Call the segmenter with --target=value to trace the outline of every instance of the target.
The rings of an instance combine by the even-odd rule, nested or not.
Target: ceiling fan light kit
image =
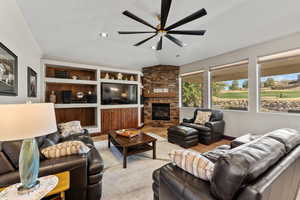
[[[160,38],[156,46],[152,46],[152,49],[160,50],[162,49],[163,37],[165,37],[177,45],[181,47],[183,47],[187,45],[173,36],[171,35],[190,35],[203,36],[206,32],[206,30],[172,30],[178,27],[200,18],[208,14],[204,8],[203,8],[192,14],[167,27],[165,27],[169,13],[172,2],[172,0],[162,0],[161,3],[161,14],[160,17],[159,15],[160,23],[157,27],[155,27],[144,20],[138,17],[132,13],[126,10],[122,14],[130,18],[151,28],[155,30],[153,31],[119,31],[119,34],[140,34],[151,33],[155,34],[133,45],[135,46],[139,46],[145,43],[158,35]]]

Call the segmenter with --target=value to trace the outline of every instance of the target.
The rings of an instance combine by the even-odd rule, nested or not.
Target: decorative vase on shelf
[[[123,76],[122,73],[118,73],[117,78],[118,80],[122,80]]]
[[[56,96],[54,91],[51,91],[50,98],[50,102],[55,104],[56,102]]]
[[[108,73],[107,72],[104,78],[106,79],[110,79],[110,77]]]
[[[130,81],[135,81],[134,76],[133,78],[133,74],[132,76],[131,74]]]

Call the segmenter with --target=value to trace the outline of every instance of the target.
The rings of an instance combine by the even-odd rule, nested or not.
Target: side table
[[[65,191],[67,191],[70,187],[70,172],[68,171],[64,171],[66,172],[59,173],[54,175],[58,178],[58,182],[55,188],[50,191],[45,197],[48,197],[54,195],[59,195],[59,196],[61,200],[65,200]],[[4,190],[5,188],[0,188],[0,192]]]

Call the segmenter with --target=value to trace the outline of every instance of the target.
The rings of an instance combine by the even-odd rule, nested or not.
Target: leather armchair
[[[180,125],[196,129],[199,133],[199,142],[205,144],[210,144],[222,139],[224,134],[225,125],[225,121],[223,119],[223,112],[219,110],[207,109],[199,109],[201,108],[194,110],[194,114],[193,118],[189,119],[183,119],[183,121]],[[209,121],[203,125],[197,124],[194,123],[195,120],[198,112],[211,112],[212,114]]]
[[[60,142],[74,140],[80,140],[90,147],[91,149],[87,155],[74,155],[51,159],[46,159],[41,155],[39,176],[45,176],[66,171],[70,171],[70,188],[66,193],[66,200],[98,200],[101,198],[103,169],[104,165],[102,158],[95,147],[92,140],[87,131],[83,133],[70,136],[66,138],[62,138],[59,133],[54,133],[47,136],[36,138],[40,149],[45,145],[47,140],[51,140],[55,144]],[[2,169],[0,172],[0,188],[8,186],[15,183],[20,182],[18,167],[19,152],[21,145],[21,141],[16,141],[12,142],[6,142],[2,143],[2,149],[0,152],[0,165]]]

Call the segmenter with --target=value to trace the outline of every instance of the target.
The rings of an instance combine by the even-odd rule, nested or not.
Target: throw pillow
[[[207,122],[209,122],[211,116],[211,112],[206,112],[198,111],[197,114],[196,118],[194,123],[198,124],[202,124],[202,125],[206,123]]]
[[[47,158],[57,158],[70,155],[83,154],[88,153],[90,149],[90,148],[86,146],[83,142],[79,141],[69,141],[61,143],[51,146],[50,146],[41,150],[41,153]]]
[[[199,153],[186,150],[173,150],[169,155],[173,163],[185,171],[201,179],[206,181],[210,181],[212,177],[214,169],[214,163],[209,160],[205,157],[200,154]]]
[[[66,137],[74,134],[83,133],[84,131],[81,126],[80,121],[70,121],[70,122],[58,124],[58,127],[60,132],[63,137]]]

